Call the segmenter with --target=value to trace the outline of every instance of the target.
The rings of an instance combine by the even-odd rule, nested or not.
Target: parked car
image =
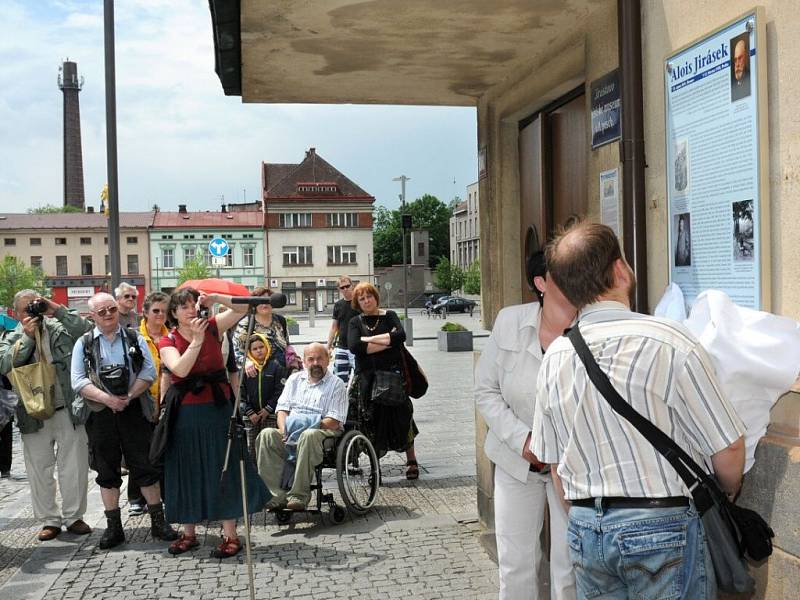
[[[459,312],[463,313],[472,311],[476,305],[476,302],[464,298],[456,297],[448,297],[435,305],[433,309],[435,313],[440,313],[444,308],[448,313]]]

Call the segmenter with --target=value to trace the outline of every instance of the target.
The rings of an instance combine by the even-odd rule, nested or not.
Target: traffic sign
[[[212,256],[217,257],[224,257],[229,251],[229,244],[224,238],[218,237],[211,240],[208,246],[209,252]]]
[[[212,256],[212,262],[213,266],[219,267],[226,266],[227,260],[225,256]]]

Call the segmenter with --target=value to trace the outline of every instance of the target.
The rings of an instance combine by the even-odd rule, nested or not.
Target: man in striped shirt
[[[269,507],[304,510],[310,498],[310,487],[315,467],[323,461],[323,440],[340,434],[348,413],[348,403],[345,385],[342,380],[328,370],[329,355],[326,347],[318,342],[307,345],[304,352],[304,369],[290,376],[276,405],[277,427],[264,429],[256,439],[256,451],[258,470],[272,496]],[[293,483],[287,484],[284,465],[291,452],[295,462]]]
[[[556,487],[563,486],[564,497],[571,505],[567,539],[576,574],[579,597],[628,598],[715,598],[715,580],[699,517],[690,494],[673,468],[629,422],[617,415],[591,382],[569,340],[563,336],[551,344],[539,370],[531,449],[542,462],[552,464]],[[578,320],[589,350],[624,400],[673,439],[701,464],[710,462],[723,488],[731,495],[739,490],[744,463],[743,425],[728,401],[722,397],[710,360],[694,336],[679,323],[634,313],[630,308],[630,298],[636,282],[634,274],[622,256],[618,240],[609,227],[584,222],[555,238],[548,247],[546,260],[552,280],[579,311]]]

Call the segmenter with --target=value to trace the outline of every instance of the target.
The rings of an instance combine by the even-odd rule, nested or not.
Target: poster
[[[621,106],[619,76],[619,71],[615,70],[592,82],[590,86],[591,105],[592,150],[607,144],[619,140],[621,133]]]
[[[666,112],[666,171],[668,208],[670,280],[681,287],[689,308],[699,293],[707,289],[721,289],[740,305],[762,310],[762,189],[762,176],[766,172],[760,138],[764,131],[758,90],[764,62],[763,25],[756,20],[761,13],[753,11],[667,58],[665,68]]]
[[[611,169],[600,173],[600,192],[601,222],[613,229],[617,237],[621,239],[621,233],[619,223],[619,168]]]

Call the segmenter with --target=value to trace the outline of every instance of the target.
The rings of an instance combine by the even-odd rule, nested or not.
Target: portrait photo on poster
[[[754,258],[754,225],[753,216],[754,204],[752,199],[732,203],[733,237],[733,260],[736,262],[752,262]]]
[[[751,92],[750,69],[750,32],[745,32],[735,37],[730,40],[731,61],[730,66],[731,90],[731,102],[735,102],[742,99],[750,96]]]
[[[675,141],[674,178],[674,192],[677,194],[686,194],[690,191],[689,172],[689,147],[688,138],[680,138]]]
[[[675,233],[675,243],[674,262],[676,267],[680,267],[691,266],[691,237],[690,212],[675,214],[673,218],[673,230]]]

